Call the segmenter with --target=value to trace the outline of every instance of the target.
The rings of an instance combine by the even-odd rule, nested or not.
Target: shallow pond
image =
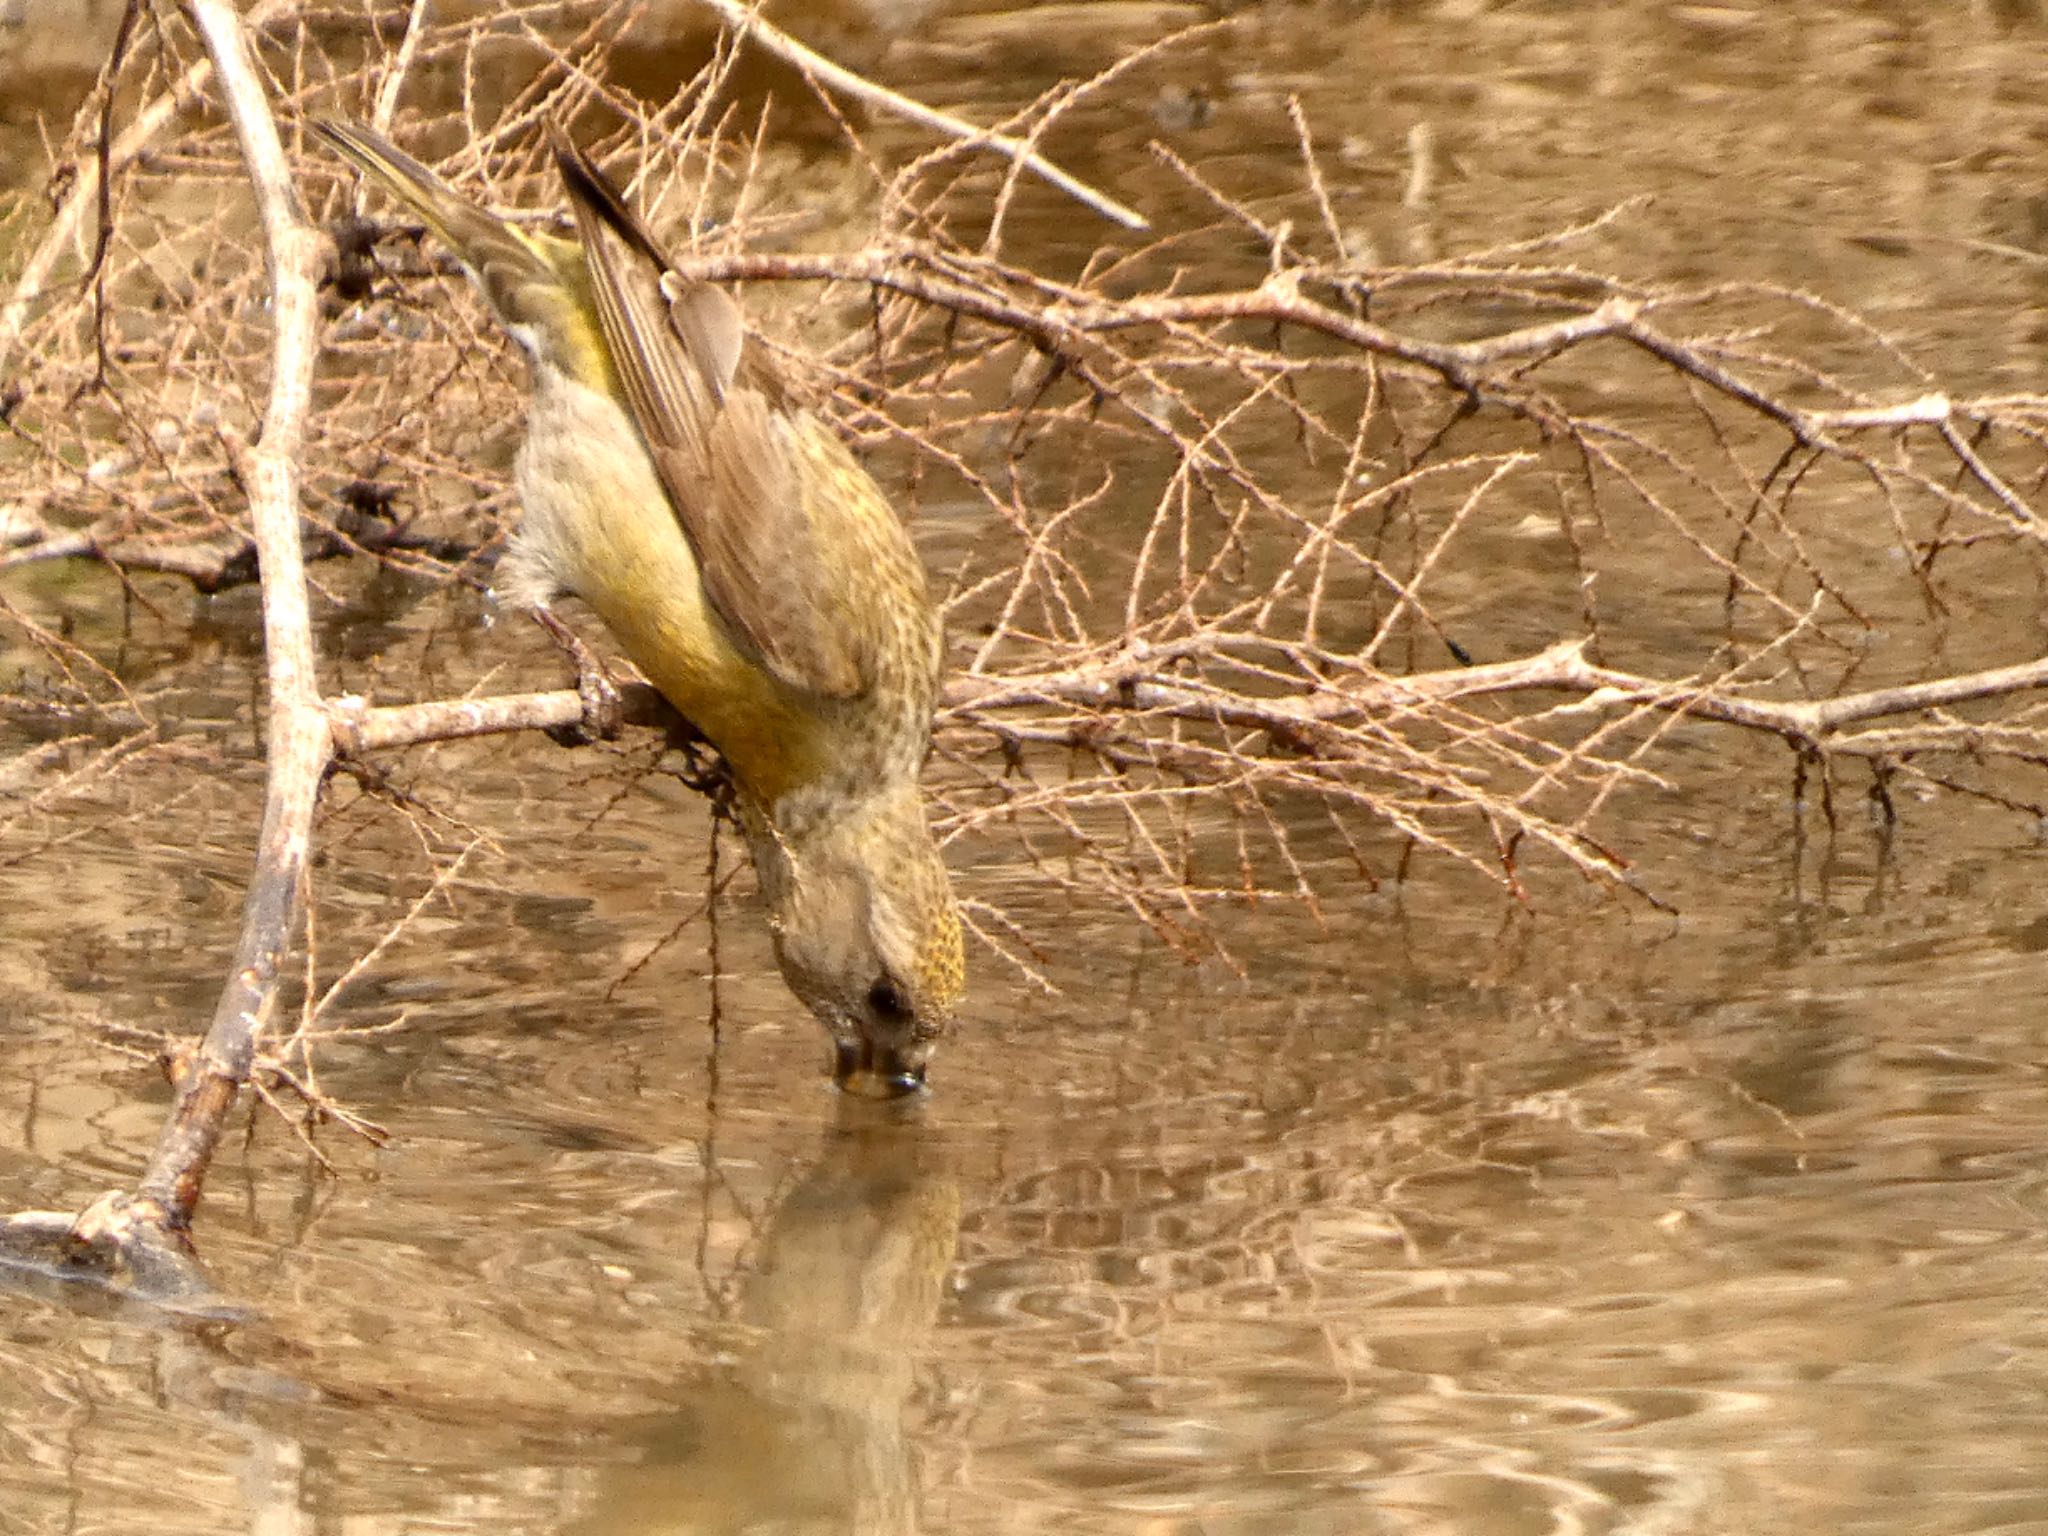
[[[667,781],[621,774],[630,747],[571,754],[530,739],[440,751],[433,803],[488,841],[406,938],[350,988],[334,1023],[405,1022],[327,1045],[323,1085],[393,1137],[381,1151],[321,1128],[327,1173],[267,1110],[221,1156],[199,1222],[204,1254],[253,1321],[180,1323],[29,1280],[0,1296],[0,1532],[1146,1532],[2048,1532],[2048,1020],[2040,1006],[2048,858],[2024,817],[1959,800],[1907,801],[1901,826],[1800,824],[1782,751],[1688,727],[1672,750],[1701,767],[1682,793],[1635,791],[1613,813],[1673,916],[1559,883],[1528,911],[1437,865],[1301,912],[1258,908],[1221,916],[1234,961],[1187,966],[1130,924],[1064,903],[995,840],[954,849],[962,888],[1015,914],[1042,947],[1051,998],[982,957],[972,1014],[909,1109],[838,1102],[822,1080],[823,1045],[778,980],[743,882],[702,919],[709,848],[702,806]],[[1362,236],[1401,256],[1522,237],[1655,191],[1623,254],[1671,276],[1768,275],[1865,308],[1982,383],[2039,388],[2038,172],[2048,32],[2028,5],[1979,5],[1927,22],[1911,6],[1270,5],[1159,75],[1145,121],[1091,118],[1058,150],[1112,188],[1158,135],[1245,188],[1292,173],[1291,92],[1337,151]],[[114,782],[86,834],[26,821],[0,852],[0,1205],[66,1207],[138,1168],[167,1094],[111,1028],[185,1030],[208,1009],[237,917],[260,771],[177,774]],[[1192,7],[1103,5],[929,18],[874,55],[891,82],[990,115],[1175,23]],[[245,730],[258,625],[249,593],[130,610],[88,585],[65,598],[85,625],[128,630],[127,675],[183,692],[183,715]],[[402,862],[406,825],[338,786],[316,881],[329,953],[360,952],[421,887],[376,872]],[[389,606],[391,632],[437,624],[443,661],[489,654],[473,608]],[[368,671],[388,610],[367,605],[323,636],[343,682]],[[1421,124],[1440,171],[1431,197],[1404,202]],[[2012,604],[2013,644],[2038,646],[2038,605]]]

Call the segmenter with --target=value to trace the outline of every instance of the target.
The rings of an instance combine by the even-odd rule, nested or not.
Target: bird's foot
[[[535,619],[572,661],[577,675],[577,690],[582,707],[581,719],[572,724],[548,728],[547,735],[562,746],[583,746],[615,738],[622,728],[624,712],[618,689],[591,649],[548,608],[533,609]]]

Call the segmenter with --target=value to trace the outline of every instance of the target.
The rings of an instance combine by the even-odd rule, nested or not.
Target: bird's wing
[[[737,306],[722,290],[673,278],[659,245],[588,156],[557,132],[553,144],[580,231],[599,319],[627,402],[698,565],[711,606],[741,649],[794,689],[840,699],[862,693],[875,679],[873,628],[859,623],[848,596],[856,574],[834,566],[832,552],[821,549],[813,514],[831,515],[807,492],[806,451],[811,424],[794,420],[761,384],[742,377],[743,324]]]

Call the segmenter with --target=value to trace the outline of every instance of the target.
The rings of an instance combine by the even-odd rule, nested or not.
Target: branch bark
[[[945,705],[975,715],[1056,704],[1160,714],[1176,718],[1295,733],[1394,714],[1418,705],[1517,692],[1559,692],[1579,695],[1575,710],[1611,712],[1644,708],[1773,734],[1818,754],[1868,755],[1898,750],[1891,742],[1866,746],[1843,729],[1856,723],[2048,688],[2048,659],[1816,700],[1773,700],[1731,693],[1724,686],[1687,679],[1664,680],[1595,664],[1587,659],[1585,640],[1568,640],[1527,657],[1497,663],[1341,683],[1313,693],[1257,699],[1168,678],[1139,651],[1092,667],[1018,676],[967,675],[953,679],[945,691]],[[1915,750],[1938,749],[1943,742],[1939,731],[1915,734]],[[1974,736],[1977,727],[1957,723],[1952,732],[1958,746]]]
[[[1093,187],[1036,152],[1027,140],[982,128],[896,92],[824,57],[761,18],[756,7],[733,0],[699,0],[728,27],[810,77],[842,93],[973,146],[984,147],[1016,163],[1079,202],[1126,229],[1144,232],[1150,224],[1140,212]]]
[[[1516,693],[1577,694],[1572,710],[1613,713],[1642,708],[1771,734],[1816,753],[1862,756],[1899,750],[1891,732],[1868,743],[1845,729],[1859,723],[2048,688],[2048,659],[1815,700],[1774,700],[1730,692],[1724,685],[1692,679],[1661,679],[1590,662],[1584,640],[1566,640],[1524,658],[1399,676],[1369,676],[1302,693],[1258,698],[1177,678],[1158,669],[1156,659],[1141,649],[1091,666],[1027,674],[959,674],[948,680],[941,695],[941,711],[974,726],[1003,711],[1043,711],[1048,705],[1078,707],[1109,717],[1151,715],[1292,734],[1393,716],[1419,706]],[[549,691],[379,707],[350,696],[327,704],[337,756],[352,757],[429,743],[529,730],[556,731],[583,720],[584,704],[574,690]],[[636,682],[619,688],[626,722],[657,729],[674,724],[674,711],[652,687]],[[1944,730],[1931,727],[1913,734],[1912,750],[1939,750],[1944,744]],[[1959,747],[1974,740],[1980,728],[1959,721],[1946,731]]]

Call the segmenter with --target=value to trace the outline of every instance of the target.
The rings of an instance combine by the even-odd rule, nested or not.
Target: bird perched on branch
[[[524,512],[500,570],[499,596],[551,622],[547,605],[563,593],[580,597],[598,614],[629,658],[727,761],[785,979],[833,1036],[836,1080],[865,1092],[907,1092],[922,1083],[932,1043],[944,1032],[963,989],[962,935],[947,873],[928,826],[919,786],[941,661],[941,637],[919,560],[895,511],[831,426],[792,401],[747,335],[736,303],[721,289],[680,278],[649,231],[590,158],[556,131],[552,147],[575,216],[576,241],[519,229],[467,201],[419,162],[362,126],[323,120],[313,131],[393,194],[451,249],[531,364],[532,400],[514,472]]]

